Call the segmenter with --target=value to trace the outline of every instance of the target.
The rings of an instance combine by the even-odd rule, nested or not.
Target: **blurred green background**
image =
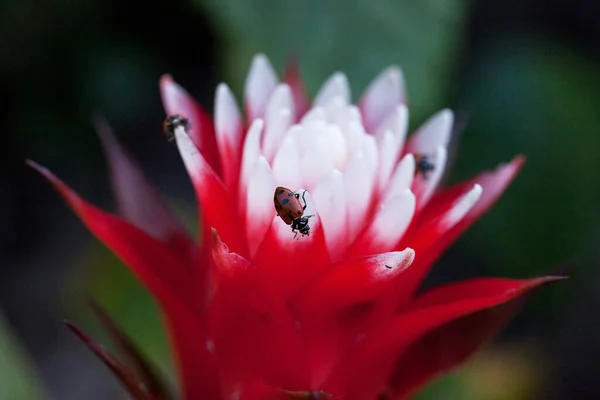
[[[191,186],[176,152],[161,136],[162,109],[157,84],[161,73],[170,73],[210,111],[217,82],[229,81],[239,99],[252,54],[265,52],[280,73],[288,59],[297,58],[311,96],[333,71],[347,72],[356,100],[369,81],[386,66],[398,63],[405,73],[413,128],[443,106],[456,110],[458,129],[449,182],[457,181],[523,153],[529,159],[521,175],[493,210],[479,222],[440,260],[426,285],[476,276],[527,277],[542,274],[568,261],[572,279],[539,294],[502,335],[462,369],[434,383],[416,398],[421,400],[444,398],[475,400],[600,399],[600,382],[596,378],[600,356],[600,277],[598,270],[600,239],[600,72],[600,3],[593,0],[462,1],[458,0],[386,1],[347,0],[307,1],[245,0],[193,0],[130,2],[111,0],[64,1],[6,0],[0,6],[1,153],[0,168],[0,309],[7,321],[0,323],[0,398],[115,399],[124,393],[106,370],[60,323],[64,317],[75,321],[102,339],[106,339],[82,299],[91,290],[170,378],[172,370],[155,305],[117,260],[96,243],[46,183],[23,166],[24,157],[44,163],[90,200],[110,209],[112,204],[102,153],[89,119],[96,110],[104,114],[150,175],[193,228],[195,210]]]

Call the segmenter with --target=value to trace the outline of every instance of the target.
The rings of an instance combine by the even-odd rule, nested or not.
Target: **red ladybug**
[[[167,116],[163,123],[163,131],[169,142],[170,141],[174,140],[175,136],[175,129],[181,126],[187,131],[190,126],[189,120],[185,117],[176,113],[175,115],[171,115]]]
[[[424,179],[427,180],[431,172],[435,169],[435,165],[431,161],[429,155],[418,154],[414,154],[415,162],[415,177],[419,173],[421,173]]]
[[[286,224],[292,226],[292,230],[295,234],[294,238],[296,238],[299,232],[303,236],[310,234],[310,227],[307,220],[315,215],[303,216],[307,206],[306,204],[305,197],[306,191],[303,192],[302,199],[302,203],[300,200],[300,194],[284,187],[276,187],[274,195],[274,203],[277,214]]]

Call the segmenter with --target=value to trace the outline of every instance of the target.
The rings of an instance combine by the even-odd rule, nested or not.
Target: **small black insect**
[[[428,155],[418,154],[414,154],[416,164],[415,165],[415,176],[420,173],[421,173],[424,179],[427,180],[431,172],[435,170],[435,165],[431,161],[430,157]]]
[[[186,131],[189,130],[190,126],[189,120],[185,117],[179,114],[173,114],[175,115],[170,115],[166,117],[163,123],[163,131],[168,141],[173,141],[175,137],[175,132],[176,128],[182,126]]]

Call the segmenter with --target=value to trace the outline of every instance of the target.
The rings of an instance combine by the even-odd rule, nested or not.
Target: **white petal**
[[[283,222],[279,216],[275,215],[271,223],[271,227],[272,233],[277,240],[281,244],[290,243],[293,238],[294,234],[291,230],[291,227]]]
[[[348,206],[348,218],[349,242],[354,241],[364,223],[364,219],[371,199],[374,185],[374,178],[372,172],[369,168],[365,168],[366,158],[364,152],[357,152],[350,158],[344,174],[344,179],[346,194],[346,199]]]
[[[301,125],[306,126],[319,122],[325,123],[327,116],[323,107],[313,107],[304,115],[300,122]]]
[[[274,178],[277,186],[282,186],[290,188],[294,190],[302,185],[299,156],[296,143],[293,136],[287,135],[276,153],[272,166]]]
[[[293,110],[294,104],[292,94],[289,85],[285,84],[279,84],[274,91],[270,97],[267,107],[267,113],[275,113],[283,109],[288,109]]]
[[[285,84],[281,84],[275,90],[271,96],[265,112],[265,133],[263,139],[263,151],[268,160],[272,160],[276,151],[280,144],[284,134],[290,126],[292,122],[292,116],[294,115],[292,94],[289,86]]]
[[[218,145],[221,152],[221,159],[223,164],[229,161],[224,159],[223,150],[226,144],[231,148],[237,151],[241,143],[240,135],[242,131],[241,124],[241,117],[236,100],[229,87],[226,84],[222,83],[217,86],[215,102],[215,132]]]
[[[269,165],[264,157],[258,157],[250,174],[247,184],[246,209],[246,231],[250,254],[254,256],[267,231],[273,216],[276,212],[273,203],[273,195],[276,185]]]
[[[369,225],[366,237],[369,238],[373,252],[386,252],[391,250],[399,241],[409,225],[413,217],[415,209],[415,197],[408,188],[399,195],[393,198],[378,211],[374,218],[373,222]]]
[[[365,167],[368,168],[373,176],[373,180],[375,177],[375,173],[377,172],[377,168],[379,160],[379,152],[378,147],[376,141],[374,137],[370,135],[365,135],[363,146],[363,150],[365,154]]]
[[[349,122],[348,126],[342,132],[345,138],[348,153],[351,154],[355,153],[359,151],[363,148],[363,144],[366,134],[363,129],[361,125],[353,122]]]
[[[311,110],[305,117],[300,128],[292,127],[288,134],[293,136],[297,146],[301,161],[300,165],[304,183],[308,188],[312,189],[326,172],[341,164],[345,163],[347,154],[346,147],[346,142],[339,128],[326,122],[323,108],[318,107]]]
[[[292,124],[293,114],[288,108],[280,111],[277,115],[272,117],[266,126],[265,133],[265,137],[263,143],[263,150],[268,159],[272,160],[286,132]]]
[[[305,153],[310,141],[307,135],[303,126],[298,124],[295,124],[289,128],[284,136],[293,138],[299,156],[301,156]]]
[[[349,105],[348,108],[348,112],[347,117],[349,122],[350,121],[355,122],[363,126],[363,130],[364,130],[364,126],[360,110],[357,106],[353,105]]]
[[[377,274],[383,277],[388,276],[396,276],[411,265],[415,256],[415,251],[410,248],[400,251],[387,252],[370,256],[367,260]]]
[[[262,130],[264,125],[263,120],[257,119],[252,124],[249,129],[244,142],[240,176],[240,185],[239,189],[240,195],[240,205],[245,204],[246,194],[246,185],[255,163],[257,159],[263,155],[260,146]]]
[[[434,153],[439,146],[447,147],[450,137],[454,118],[452,110],[444,109],[431,117],[426,121],[410,139],[408,147],[408,152],[419,154],[430,155]]]
[[[404,103],[395,107],[393,112],[379,125],[375,131],[375,136],[379,139],[388,131],[392,131],[395,141],[394,145],[401,151],[404,145],[408,129],[409,117],[408,109]]]
[[[278,82],[277,76],[274,70],[266,56],[262,54],[257,54],[253,59],[251,65],[246,81],[245,88],[245,104],[248,111],[248,119],[252,121],[257,118],[263,118],[268,101]]]
[[[343,127],[346,122],[347,118],[347,113],[348,107],[342,98],[338,96],[332,99],[324,106],[324,110],[326,114],[327,121],[331,123],[335,123],[341,127]]]
[[[446,166],[447,154],[446,149],[442,147],[438,147],[435,153],[431,158],[431,162],[434,166],[434,170],[429,173],[426,178],[420,171],[414,178],[412,188],[417,199],[418,209],[422,209],[427,203],[436,189],[442,177]]]
[[[314,147],[314,140],[318,137],[319,133],[326,129],[327,124],[325,111],[322,107],[312,108],[309,112],[307,112],[301,121],[299,126],[293,126],[288,132],[288,134],[293,136],[297,144],[299,153],[301,157],[303,156]]]
[[[314,215],[310,220],[311,222],[310,226],[312,227],[316,226],[320,224],[320,220],[317,214],[318,214],[315,202],[310,192],[304,188],[299,188],[301,189],[296,190],[304,199],[306,203],[306,209],[304,213],[304,216]]]
[[[449,211],[445,214],[441,223],[442,229],[446,230],[452,228],[457,223],[470,211],[480,198],[482,193],[482,188],[479,184],[475,184],[473,188],[456,202]]]
[[[362,98],[359,103],[363,112],[365,125],[368,131],[372,131],[376,127],[391,114],[396,106],[405,100],[405,93],[404,80],[402,72],[398,67],[392,66],[383,71],[380,75],[376,77],[366,90]]]
[[[175,136],[177,145],[181,156],[190,177],[196,188],[203,187],[207,179],[207,174],[214,174],[211,168],[192,141],[183,127],[175,128]]]
[[[303,184],[307,187],[311,189],[315,187],[325,174],[334,169],[334,163],[332,154],[329,148],[322,146],[328,141],[319,135],[311,144],[311,145],[300,159],[300,170]]]
[[[391,198],[398,196],[411,186],[413,180],[415,169],[415,162],[413,154],[407,154],[398,164],[390,180],[384,190],[382,198],[382,203],[386,203],[391,200]]]
[[[385,131],[387,132],[378,139],[378,147],[380,156],[379,163],[379,168],[377,176],[378,180],[377,184],[378,188],[382,189],[386,188],[388,182],[395,164],[398,157],[398,149],[395,145],[395,140],[392,131]]]
[[[340,97],[343,99],[345,104],[350,103],[350,89],[347,77],[342,72],[337,72],[328,79],[324,84],[316,96],[314,102],[314,106],[324,106],[330,102],[333,98]]]
[[[344,176],[339,170],[334,170],[325,175],[312,192],[313,198],[322,222],[327,247],[332,260],[337,260],[346,249],[348,244],[347,214],[346,197],[344,187]]]
[[[348,151],[345,138],[341,130],[337,125],[329,124],[319,135],[317,142],[317,145],[322,146],[328,150],[333,163],[333,168],[342,169],[345,165],[347,161]]]

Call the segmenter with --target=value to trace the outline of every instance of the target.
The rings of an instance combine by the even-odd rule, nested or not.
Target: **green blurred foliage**
[[[89,333],[98,341],[114,351],[115,347],[110,341],[109,337],[87,304],[88,296],[99,302],[117,323],[132,339],[140,349],[165,377],[173,383],[175,382],[174,370],[164,328],[159,310],[153,298],[120,260],[115,257],[103,244],[93,242],[78,261],[76,273],[69,277],[64,295],[65,308],[70,308],[70,314],[75,315],[74,323]],[[74,302],[73,298],[81,300]]]
[[[75,324],[89,332],[95,339],[109,348],[114,349],[113,344],[86,302],[91,297],[100,303],[116,322],[133,340],[140,349],[165,377],[174,385],[176,380],[174,367],[160,311],[155,301],[142,285],[123,263],[101,243],[93,241],[81,254],[74,264],[76,268],[66,277],[64,298],[65,308],[69,308],[72,315],[76,315]],[[173,210],[193,237],[196,237],[197,225],[196,213],[188,205],[174,200],[171,204]],[[74,297],[82,300],[74,303]]]
[[[527,400],[539,398],[540,393],[544,391],[544,376],[546,369],[543,359],[533,343],[512,343],[483,349],[472,359],[461,368],[436,380],[414,396],[414,400],[445,399],[478,400]]]
[[[445,95],[450,88],[455,69],[454,61],[460,45],[467,0],[379,1],[375,7],[372,2],[364,0],[294,1],[262,0],[195,0],[217,22],[216,26],[225,44],[221,52],[227,80],[240,95],[250,60],[255,53],[264,52],[280,72],[291,59],[297,59],[309,93],[314,94],[327,77],[338,70],[347,73],[355,100],[369,82],[388,65],[401,65],[406,77],[412,118],[420,122],[432,111],[445,106]]]
[[[29,357],[23,350],[18,340],[13,334],[8,324],[5,320],[2,314],[0,314],[0,399],[40,399],[47,398],[41,385],[41,380]]]
[[[569,272],[577,280],[584,279],[597,262],[587,255],[587,249],[596,247],[600,222],[600,193],[593,184],[600,181],[600,163],[596,152],[600,149],[600,81],[598,60],[589,59],[577,49],[560,42],[544,40],[506,40],[488,47],[469,73],[461,97],[472,113],[472,118],[459,145],[454,177],[462,178],[511,158],[518,153],[526,155],[527,161],[520,175],[491,211],[460,240],[462,250],[476,256],[485,264],[477,267],[488,274],[503,276],[524,277],[545,273],[562,261],[573,261],[576,267]],[[562,287],[545,292],[543,301],[536,300],[535,315],[544,319],[556,313],[556,308],[581,287],[572,280]]]

